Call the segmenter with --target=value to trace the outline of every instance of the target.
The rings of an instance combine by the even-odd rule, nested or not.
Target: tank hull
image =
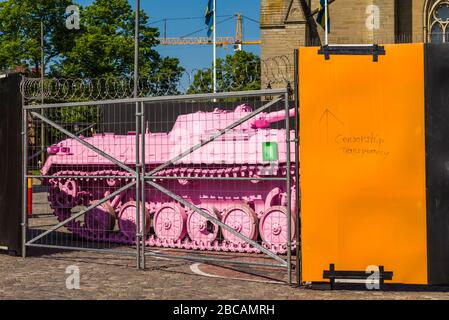
[[[167,164],[164,168],[153,174],[153,181],[247,237],[280,254],[286,252],[288,239],[287,187],[291,188],[291,212],[295,213],[295,144],[293,131],[288,135],[285,129],[268,129],[270,122],[281,120],[282,112],[277,112],[239,125],[223,134],[219,131],[251,113],[248,107],[240,106],[232,113],[217,110],[212,113],[198,113],[180,116],[169,133],[148,133],[136,137],[135,133],[116,135],[112,133],[97,134],[89,138],[80,137],[83,141],[106,153],[132,170],[136,169],[136,147],[142,143],[140,139],[144,138],[145,152],[145,164],[142,168],[148,174],[163,164]],[[73,207],[92,205],[121,188],[134,179],[133,174],[120,168],[111,161],[74,139],[67,139],[49,148],[49,156],[42,169],[42,175],[47,177],[44,182],[49,188],[49,202],[60,222],[70,217]],[[259,252],[227,230],[220,228],[196,212],[176,202],[169,196],[147,185],[145,189],[145,229],[139,231],[144,235],[146,245],[151,246],[206,250],[248,252]],[[130,244],[136,243],[136,190],[127,190],[85,214],[84,219],[69,222],[66,226],[69,231],[85,239]],[[291,223],[291,240],[295,237],[295,220],[293,215]],[[266,144],[275,147],[267,158]],[[289,170],[291,179],[289,184],[286,179]],[[218,137],[207,143],[203,143],[213,136]],[[290,142],[290,155],[286,150]],[[178,155],[190,151],[184,157]],[[286,166],[290,158],[290,167]],[[244,178],[239,180],[230,178]]]

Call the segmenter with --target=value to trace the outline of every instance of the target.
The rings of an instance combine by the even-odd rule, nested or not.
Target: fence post
[[[26,256],[27,227],[28,218],[27,201],[28,203],[27,196],[27,163],[28,153],[27,149],[28,139],[27,116],[27,110],[23,109],[24,104],[23,100],[22,107],[22,224],[21,222],[22,228],[22,257],[25,258]]]
[[[136,101],[135,106],[135,158],[136,172],[135,176],[136,182],[136,191],[135,189],[136,198],[135,202],[136,208],[136,238],[137,268],[140,269],[141,267],[141,255],[140,251],[141,239],[142,230],[141,229],[140,212],[141,206],[140,207],[141,199],[141,193],[140,195],[141,187],[141,179],[140,146],[139,135],[140,131],[140,103]]]
[[[141,165],[141,177],[140,175],[141,183],[140,181],[141,187],[141,211],[142,219],[141,217],[142,231],[142,238],[141,259],[141,269],[146,269],[146,259],[145,255],[146,245],[145,243],[146,239],[146,224],[145,191],[145,135],[146,131],[145,124],[145,119],[144,102],[140,102],[140,107],[141,132],[141,143],[141,157],[140,161]]]
[[[137,268],[140,269],[141,267],[140,245],[142,229],[140,231],[140,203],[141,199],[140,190],[141,186],[140,167],[139,140],[140,110],[140,106],[139,102],[136,102],[136,161],[136,214],[136,239],[137,261]],[[138,98],[139,92],[139,37],[140,29],[139,31],[140,23],[140,0],[136,0],[135,19],[135,32],[134,39],[135,43],[134,54],[134,98]]]
[[[290,182],[291,177],[290,173],[291,167],[291,163],[290,138],[291,140],[290,131],[289,103],[289,94],[287,91],[284,96],[284,101],[286,117],[285,116],[286,136],[286,164],[287,168],[286,173],[287,210],[287,234],[288,238],[287,243],[287,249],[288,271],[288,282],[290,286],[292,283],[292,268],[291,253],[292,249],[291,236],[291,180]]]
[[[295,187],[296,193],[295,197],[296,207],[295,223],[296,227],[296,272],[296,276],[297,286],[300,287],[302,283],[301,258],[301,230],[300,225],[301,221],[300,216],[301,211],[300,194],[300,175],[299,136],[300,125],[299,116],[299,50],[295,48],[294,55],[294,83],[295,105],[295,161],[296,165],[295,172]]]

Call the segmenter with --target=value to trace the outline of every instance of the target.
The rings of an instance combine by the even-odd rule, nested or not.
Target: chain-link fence
[[[297,198],[295,153],[298,148],[295,137],[297,109],[287,89],[265,90],[107,100],[36,105],[31,103],[24,106],[24,177],[24,193],[29,178],[41,185],[23,201],[25,247],[45,247],[62,249],[103,251],[135,255],[138,266],[145,268],[145,258],[159,257],[271,268],[285,268],[288,282],[292,283],[292,273],[295,266],[297,224],[296,207]],[[36,127],[45,132],[44,160],[40,165],[35,162],[36,153],[29,135]],[[25,216],[31,199],[34,214],[47,214],[46,225]],[[28,78],[22,88],[27,88]],[[81,126],[78,119],[85,119]]]

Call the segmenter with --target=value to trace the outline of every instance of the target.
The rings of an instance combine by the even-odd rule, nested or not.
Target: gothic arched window
[[[449,43],[449,0],[441,0],[435,2],[431,8],[429,12],[428,20],[429,24],[428,32],[429,38],[428,40],[433,43]]]

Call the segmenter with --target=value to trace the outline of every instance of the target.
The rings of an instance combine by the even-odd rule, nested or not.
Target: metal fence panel
[[[40,193],[33,195],[33,208],[44,214],[55,213],[56,219],[49,218],[49,226],[39,226],[25,216],[24,230],[27,234],[25,245],[82,250],[113,251],[118,253],[135,254],[138,267],[146,268],[145,258],[158,256],[212,263],[285,268],[288,273],[288,282],[292,283],[292,270],[295,266],[296,201],[295,130],[295,105],[289,102],[289,92],[285,89],[145,98],[104,101],[24,106],[24,122],[25,128],[24,170],[26,177],[41,181]],[[45,151],[39,141],[29,139],[36,127],[45,130]],[[90,117],[81,129],[75,130],[73,123],[84,119]],[[39,151],[45,155],[45,161],[39,164]],[[48,191],[48,201],[43,193]]]
[[[151,102],[145,104],[145,123],[155,131],[147,131],[146,142],[148,148],[146,156],[145,175],[146,186],[145,197],[153,227],[146,236],[147,256],[158,256],[232,264],[261,265],[287,268],[289,275],[293,264],[292,251],[296,247],[292,242],[295,238],[295,219],[292,215],[296,195],[294,177],[295,146],[294,119],[294,104],[289,104],[287,91],[270,90],[247,96],[240,94],[196,97],[189,99],[175,99],[163,104]],[[156,253],[150,247],[158,248]]]
[[[137,171],[139,163],[138,135],[134,133],[117,138],[113,133],[101,132],[102,119],[100,106],[80,106],[76,104],[65,106],[55,104],[50,108],[41,105],[39,110],[31,106],[24,106],[24,148],[23,152],[24,192],[32,181],[34,192],[24,197],[24,250],[28,247],[43,247],[82,250],[111,251],[137,255],[135,240],[138,235],[137,227],[133,225],[140,216],[137,209],[133,217],[120,218],[120,214],[117,210],[123,201],[131,199],[138,199],[138,175]],[[130,113],[137,114],[136,103],[120,102],[118,106]],[[140,117],[128,125],[135,128],[140,124]],[[81,118],[86,125],[80,131],[77,127]],[[30,218],[25,214],[31,204],[33,209]],[[109,126],[115,126],[112,120]],[[39,215],[41,219],[33,219]]]

